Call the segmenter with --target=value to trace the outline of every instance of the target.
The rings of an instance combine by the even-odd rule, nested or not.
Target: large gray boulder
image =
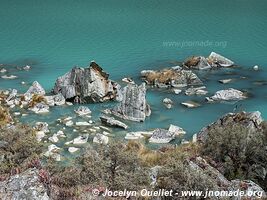
[[[221,90],[217,91],[213,96],[205,98],[207,99],[207,100],[211,102],[214,101],[237,101],[242,100],[247,98],[245,94],[241,91],[237,90],[238,89],[228,88],[230,89]]]
[[[89,67],[85,68],[75,67],[70,71],[57,79],[54,87],[53,92],[56,94],[60,93],[64,96],[66,100],[73,101],[77,103],[96,102],[103,102],[109,100],[117,100],[120,92],[120,86],[114,82],[109,79],[109,74],[103,71],[101,67],[93,61],[92,61]]]
[[[11,176],[8,180],[0,182],[0,199],[5,200],[48,200],[50,199],[47,193],[48,193],[46,188],[44,186],[40,181],[39,172],[39,170],[35,169],[29,169],[19,174]]]
[[[211,66],[206,58],[202,56],[193,56],[189,58],[183,63],[184,67],[186,67],[192,69],[197,69],[201,70],[206,69],[210,69],[211,67]]]
[[[152,85],[156,86],[160,88],[173,87],[183,87],[191,85],[201,85],[203,84],[196,74],[189,70],[184,70],[180,68],[167,68],[169,69],[157,70],[159,71],[149,70],[145,70],[141,71],[141,75],[144,80],[150,85]]]
[[[122,93],[122,99],[120,103],[111,110],[111,113],[120,118],[133,121],[141,122],[145,120],[145,118],[151,114],[150,106],[148,104],[146,100],[146,88],[145,83],[140,84],[142,85],[129,84],[125,87],[123,88]]]
[[[126,124],[120,121],[115,119],[115,118],[104,115],[100,117],[101,122],[106,125],[111,126],[118,127],[122,128],[127,129],[128,127]]]

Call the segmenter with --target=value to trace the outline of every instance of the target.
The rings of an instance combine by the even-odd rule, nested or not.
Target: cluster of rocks
[[[200,70],[207,69],[211,69],[221,67],[229,67],[234,65],[234,62],[224,57],[217,53],[213,52],[211,52],[211,54],[206,58],[203,56],[194,56],[189,58],[183,63],[183,67],[191,69],[196,69]]]
[[[189,70],[185,70],[179,67],[179,68],[174,67],[172,68],[155,71],[153,70],[143,70],[141,73],[142,78],[146,81],[147,84],[155,86],[159,88],[163,88],[172,87],[177,88],[189,86],[194,85],[200,85],[204,84],[202,82],[196,74]]]
[[[181,127],[177,126],[171,124],[168,130],[158,128],[152,131],[144,131],[130,132],[126,134],[125,139],[130,140],[135,140],[145,138],[149,138],[149,142],[152,143],[168,143],[174,139],[176,138],[174,137],[180,136],[186,134],[186,133]]]

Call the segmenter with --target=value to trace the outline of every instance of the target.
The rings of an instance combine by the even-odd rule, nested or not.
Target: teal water
[[[231,69],[199,75],[205,78],[210,95],[218,89],[232,87],[249,91],[252,95],[250,99],[238,103],[240,108],[250,111],[259,109],[267,120],[267,98],[266,85],[260,86],[252,83],[257,80],[267,80],[267,41],[266,37],[267,29],[267,2],[263,0],[234,0],[230,1],[212,0],[169,0],[165,1],[161,0],[132,1],[128,0],[72,0],[47,1],[33,0],[22,1],[16,0],[0,0],[0,63],[11,65],[7,68],[10,74],[18,75],[19,79],[11,80],[0,79],[0,89],[17,88],[23,93],[29,86],[21,86],[21,80],[30,83],[35,80],[39,81],[48,92],[52,89],[55,79],[69,70],[75,65],[86,66],[91,60],[95,60],[110,74],[112,79],[119,81],[126,76],[132,76],[137,82],[141,69],[156,69],[166,66],[171,66],[191,55],[208,55],[211,51],[215,51],[234,61],[243,68],[234,70],[233,74],[226,73]],[[152,107],[152,115],[143,123],[128,123],[132,130],[143,130],[157,127],[166,128],[172,123],[181,126],[188,132],[185,138],[190,138],[194,133],[223,114],[232,111],[236,104],[205,104],[204,97],[187,97],[183,95],[175,95],[169,91],[160,91],[148,89],[148,100]],[[33,122],[37,120],[46,120],[52,122],[59,117],[72,113],[73,108],[52,108],[50,116],[32,116],[24,121]],[[179,102],[192,99],[204,104],[199,108],[189,109],[182,107]],[[217,80],[223,78],[239,77],[244,75],[249,78],[245,80],[239,80],[229,85],[220,85]],[[109,106],[109,103],[88,105],[93,111],[93,115],[96,120],[99,115],[98,110]],[[168,96],[176,102],[172,110],[166,110],[161,101]],[[24,65],[29,64],[34,68],[28,72],[17,71],[13,65]],[[261,70],[255,73],[251,68],[255,65],[259,65]],[[124,136],[125,132],[117,135]]]

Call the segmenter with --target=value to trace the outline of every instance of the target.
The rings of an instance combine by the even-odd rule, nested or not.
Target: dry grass
[[[198,56],[194,56],[189,58],[185,61],[184,65],[187,65],[185,66],[190,67],[195,66],[199,63],[200,59]]]
[[[166,69],[162,70],[153,72],[147,74],[145,78],[146,78],[146,80],[150,83],[154,83],[156,81],[160,83],[166,84],[169,83],[171,80],[178,79],[176,78],[180,75],[179,74],[176,70],[170,69]]]
[[[31,108],[35,106],[36,104],[44,102],[44,103],[48,103],[47,102],[44,96],[40,95],[34,94],[29,104],[29,108],[30,106]]]
[[[10,115],[9,110],[1,106],[0,107],[0,127],[6,125],[8,123],[12,122],[12,119]]]

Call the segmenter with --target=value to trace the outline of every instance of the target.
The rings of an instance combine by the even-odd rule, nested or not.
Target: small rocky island
[[[153,104],[147,99],[147,91],[153,90],[158,93],[165,92],[171,92],[178,99],[163,98],[161,103],[168,109],[176,109],[177,104],[181,104],[186,113],[199,107],[225,103],[234,103],[252,98],[244,89],[229,87],[210,93],[208,85],[202,77],[211,70],[219,71],[228,68],[235,68],[234,62],[215,52],[211,52],[209,56],[193,56],[187,59],[179,66],[168,67],[157,70],[144,70],[140,72],[140,79],[123,78],[123,83],[116,82],[109,79],[109,74],[93,60],[88,67],[74,67],[64,75],[56,79],[52,92],[47,92],[36,79],[24,94],[15,89],[0,91],[0,199],[40,199],[44,200],[53,199],[93,199],[92,189],[97,188],[100,192],[97,197],[101,198],[101,192],[108,188],[135,190],[139,191],[144,188],[155,190],[169,188],[179,192],[184,189],[195,190],[232,191],[241,190],[247,193],[253,192],[254,196],[245,196],[250,199],[266,198],[267,184],[267,123],[262,117],[259,111],[250,112],[234,110],[222,116],[195,133],[190,133],[182,127],[176,124],[171,124],[167,127],[158,127],[154,129],[132,131],[134,126],[141,125],[153,117]],[[21,118],[31,115],[48,116],[55,108],[62,110],[67,108],[72,110],[72,115],[61,117],[51,124],[46,121],[35,121],[34,125],[20,122]],[[103,107],[101,115],[96,120],[91,116],[97,115],[88,106],[99,104],[103,105],[109,103],[109,107]],[[227,79],[219,79],[218,84],[224,85],[232,82]],[[0,72],[4,74],[8,69],[0,67]],[[180,100],[180,96],[191,99],[187,101]],[[238,200],[242,197],[238,196],[229,198]],[[118,140],[117,134],[123,134],[122,138]],[[31,67],[21,68],[30,72]],[[156,149],[148,145],[159,145]],[[13,78],[3,75],[3,79]],[[194,96],[202,101],[194,101]],[[142,84],[135,84],[140,80]],[[216,199],[225,199],[223,196]]]

